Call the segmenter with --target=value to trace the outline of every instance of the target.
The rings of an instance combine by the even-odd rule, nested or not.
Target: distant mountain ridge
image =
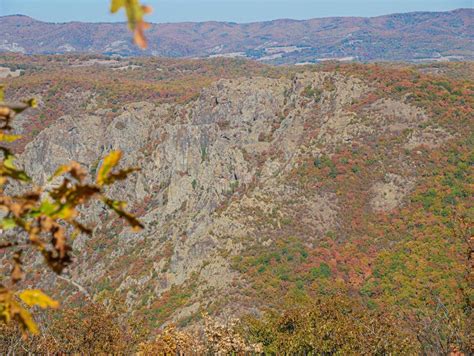
[[[447,12],[417,12],[382,16],[369,18],[346,17],[321,18],[306,20],[296,20],[284,19],[271,21],[241,24],[226,22],[217,22],[153,24],[147,34],[151,44],[146,51],[141,51],[132,45],[127,27],[119,23],[49,23],[38,21],[26,16],[18,15],[0,17],[0,52],[19,52],[27,54],[50,54],[74,52],[129,56],[208,57],[218,56],[251,58],[269,63],[286,64],[313,62],[329,59],[371,61],[385,60],[398,61],[429,61],[474,60],[474,9],[459,9]]]

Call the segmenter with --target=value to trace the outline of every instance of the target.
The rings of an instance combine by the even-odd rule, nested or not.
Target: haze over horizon
[[[398,0],[389,2],[376,0],[312,0],[195,0],[150,0],[145,3],[152,5],[155,11],[148,17],[149,21],[158,23],[169,22],[231,21],[240,23],[271,20],[282,18],[301,19],[342,16],[359,16],[368,17],[417,11],[447,11],[459,8],[473,8],[473,0]],[[82,21],[87,22],[119,22],[124,20],[123,16],[113,16],[108,13],[109,1],[103,0],[99,4],[98,0],[78,0],[64,7],[64,0],[0,0],[0,16],[19,14],[26,15],[42,21],[56,22]],[[94,7],[98,11],[91,11]]]

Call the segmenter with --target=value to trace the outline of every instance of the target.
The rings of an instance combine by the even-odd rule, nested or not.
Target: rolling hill
[[[448,12],[420,12],[390,15],[371,18],[348,17],[322,18],[300,21],[286,19],[264,22],[242,24],[217,22],[153,24],[148,33],[150,48],[142,52],[132,45],[126,26],[118,23],[44,23],[25,16],[12,16],[0,17],[0,51],[34,54],[53,54],[73,52],[128,56],[207,57],[219,56],[251,58],[268,63],[283,64],[314,62],[331,59],[343,61],[450,61],[474,59],[474,9],[461,9]]]

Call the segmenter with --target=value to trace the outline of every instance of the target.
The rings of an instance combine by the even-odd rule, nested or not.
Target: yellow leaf
[[[32,108],[36,108],[37,106],[37,100],[35,98],[31,98],[33,99],[30,99],[24,102],[28,105],[28,106]]]
[[[11,135],[5,134],[0,132],[0,141],[7,142],[13,142],[21,138],[21,136],[19,135]]]
[[[21,300],[26,304],[30,306],[38,306],[44,309],[47,308],[59,308],[59,303],[48,296],[39,290],[24,290],[18,295]]]
[[[111,7],[110,9],[111,13],[114,13],[121,9],[121,8],[125,6],[125,0],[112,0],[111,3]]]
[[[147,42],[143,32],[140,28],[137,27],[134,32],[134,41],[136,45],[143,49],[145,49],[147,46]]]
[[[11,155],[6,155],[8,156],[4,159],[3,164],[6,168],[10,169],[15,170],[17,169],[15,165],[14,166],[14,162],[15,158],[14,155],[10,154]]]
[[[100,168],[98,172],[97,179],[97,183],[100,187],[101,186],[107,183],[107,179],[109,175],[112,170],[118,163],[120,159],[122,154],[121,151],[112,151],[109,155],[105,157],[103,163]]]
[[[55,172],[48,180],[48,181],[52,181],[55,178],[69,172],[70,170],[70,166],[68,165],[63,165],[59,167]]]
[[[77,215],[77,212],[74,207],[67,205],[65,205],[61,207],[61,208],[54,216],[55,218],[59,218],[67,221],[73,218]]]
[[[150,26],[144,21],[144,15],[152,13],[152,8],[149,6],[141,5],[140,0],[112,0],[110,10],[114,14],[122,8],[126,8],[125,9],[129,27],[134,33],[134,42],[142,49],[147,47],[147,43],[144,35],[144,31]]]
[[[14,219],[10,218],[4,218],[0,220],[0,228],[4,230],[9,230],[15,228],[17,225]]]
[[[19,317],[21,322],[26,329],[32,334],[34,335],[38,335],[39,334],[39,330],[37,325],[33,319],[30,313],[25,309],[21,307],[19,307],[18,312]]]
[[[49,181],[51,181],[57,177],[65,174],[68,173],[73,177],[80,182],[82,182],[86,177],[86,171],[76,162],[72,161],[67,165],[60,166],[56,171],[49,179]]]
[[[3,102],[4,100],[4,86],[2,85],[0,85],[0,102]]]

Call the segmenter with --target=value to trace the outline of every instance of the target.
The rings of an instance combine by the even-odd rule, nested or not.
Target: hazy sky
[[[143,0],[143,2],[152,5],[155,9],[154,14],[148,18],[153,22],[202,21],[208,20],[246,22],[283,18],[304,19],[331,16],[374,16],[398,12],[421,11],[443,11],[458,8],[474,8],[474,0]],[[41,20],[58,22],[73,21],[123,21],[123,16],[110,16],[108,12],[109,0],[0,0],[0,15],[19,14],[25,14]]]

